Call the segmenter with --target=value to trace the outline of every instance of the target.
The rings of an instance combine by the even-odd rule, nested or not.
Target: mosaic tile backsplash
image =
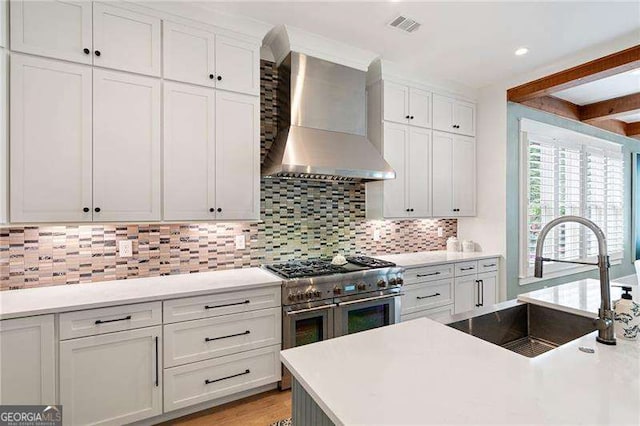
[[[457,234],[457,223],[455,219],[438,220],[434,219],[390,221],[365,220],[365,191],[363,183],[338,183],[264,178],[261,183],[261,222],[248,223],[128,224],[91,224],[72,226],[25,226],[0,228],[0,290],[4,290],[131,278],[200,272],[209,270],[247,267],[302,257],[332,256],[337,253],[380,254],[444,249],[448,237]],[[277,103],[275,85],[278,73],[273,63],[263,61],[261,65],[262,155],[266,154],[276,134]],[[134,252],[131,258],[118,257],[117,242],[122,239],[132,239]],[[235,235],[246,235],[246,249],[235,251]],[[380,230],[381,240],[373,241],[374,229]],[[437,235],[438,226],[443,228],[443,238]]]

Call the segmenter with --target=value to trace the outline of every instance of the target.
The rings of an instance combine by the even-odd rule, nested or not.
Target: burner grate
[[[348,262],[358,265],[367,267],[372,268],[376,268],[391,267],[396,266],[394,263],[366,256],[351,256],[346,258]]]

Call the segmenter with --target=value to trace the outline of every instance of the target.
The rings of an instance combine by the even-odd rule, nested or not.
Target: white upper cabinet
[[[384,123],[384,143],[383,156],[396,173],[396,179],[383,180],[383,216],[389,218],[395,218],[408,217],[407,193],[405,189],[407,182],[407,155],[409,135],[409,128],[405,125],[390,123]]]
[[[439,95],[433,94],[433,129],[438,130],[462,134],[471,136],[475,136],[475,105],[471,103]]]
[[[94,74],[94,124],[93,187],[94,210],[93,217],[95,221],[152,221],[160,219],[160,81],[153,78],[95,69]]]
[[[432,108],[431,93],[426,91],[414,88],[409,88],[409,125],[431,128],[432,122],[432,115],[431,110]]]
[[[433,216],[443,217],[475,216],[476,196],[476,166],[475,143],[474,138],[442,132],[433,132]]]
[[[220,89],[258,95],[260,91],[260,68],[259,64],[260,56],[259,45],[223,36],[217,35],[215,45],[216,81],[216,87]]]
[[[216,119],[215,178],[216,186],[215,193],[216,203],[215,207],[217,219],[247,220],[258,220],[260,213],[260,105],[260,101],[258,97],[218,91],[216,95]]]
[[[88,64],[92,64],[92,3],[88,1],[59,1],[55,0],[43,1],[16,0],[11,2],[10,15],[11,49],[17,51],[56,58]]]
[[[154,76],[160,76],[161,66],[161,19],[137,13],[102,3],[93,3],[93,17],[94,65]]]
[[[0,176],[8,176],[8,128],[8,106],[8,57],[4,48],[0,48],[0,157],[5,161],[0,161]],[[7,196],[9,188],[8,187],[9,183],[7,178],[0,180],[0,224],[8,222],[8,200]]]
[[[215,90],[176,83],[164,82],[164,141],[163,145],[164,187],[164,220],[204,220],[215,219]]]
[[[164,78],[179,81],[200,85],[215,87],[215,35],[209,32],[165,21],[163,27],[163,59],[164,67],[163,72]]]
[[[409,217],[428,217],[432,215],[431,200],[431,169],[432,131],[419,128],[410,128],[409,147],[407,161],[409,171],[407,185]]]
[[[92,115],[91,67],[22,55],[13,55],[11,59],[11,108],[10,145],[11,159],[10,163],[11,187],[10,218],[12,222],[89,221],[93,218],[90,211],[92,201],[91,191]]]
[[[8,0],[0,0],[0,47],[8,47]]]
[[[0,378],[0,404],[7,405],[51,405],[56,404],[56,341],[54,333],[54,315],[49,315],[37,316],[0,321]]]
[[[409,88],[406,86],[385,81],[383,84],[383,118],[385,121],[389,121],[406,124],[409,119]]]

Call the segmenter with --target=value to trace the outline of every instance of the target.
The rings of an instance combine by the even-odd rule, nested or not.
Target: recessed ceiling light
[[[525,47],[520,47],[514,52],[516,56],[521,56],[527,54],[529,51],[529,49]]]

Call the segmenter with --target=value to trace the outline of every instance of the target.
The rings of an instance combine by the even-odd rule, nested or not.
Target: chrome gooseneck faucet
[[[536,249],[534,276],[541,279],[543,275],[543,262],[548,261],[591,265],[598,266],[600,271],[600,281],[601,303],[599,311],[599,318],[597,321],[597,327],[599,332],[596,340],[601,343],[609,345],[615,345],[616,341],[614,331],[614,312],[611,305],[609,269],[610,265],[607,250],[606,238],[604,233],[593,221],[577,216],[562,216],[551,221],[544,226],[538,237]],[[542,257],[545,238],[551,229],[560,224],[568,222],[572,222],[580,224],[592,230],[598,241],[599,254],[597,263],[574,261],[569,261],[546,258]]]

